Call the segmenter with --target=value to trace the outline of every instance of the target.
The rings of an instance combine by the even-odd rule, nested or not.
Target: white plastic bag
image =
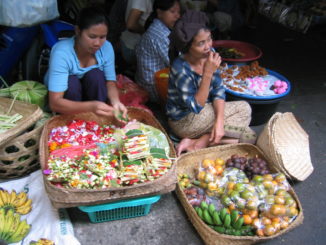
[[[25,27],[30,26],[54,19],[59,16],[57,4],[57,0],[24,0],[26,1],[18,0],[0,0],[0,25],[15,27]]]
[[[31,224],[31,229],[28,235],[20,242],[14,244],[25,245],[29,245],[30,241],[36,241],[41,238],[45,238],[54,241],[55,244],[62,245],[81,245],[74,235],[73,227],[71,223],[68,215],[65,209],[54,209],[44,189],[43,179],[41,170],[39,170],[26,177],[22,178],[0,183],[0,187],[10,192],[15,189],[17,193],[25,190],[31,200],[32,199],[32,211],[26,215],[22,215],[21,220],[26,219],[28,224]]]

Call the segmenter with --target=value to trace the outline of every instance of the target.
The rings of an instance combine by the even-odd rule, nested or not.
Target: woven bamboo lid
[[[288,177],[303,181],[313,172],[313,167],[311,162],[309,146],[309,137],[307,134],[297,121],[292,113],[288,112],[284,113],[275,113],[266,125],[264,129],[258,138],[257,144],[277,167],[285,173]]]

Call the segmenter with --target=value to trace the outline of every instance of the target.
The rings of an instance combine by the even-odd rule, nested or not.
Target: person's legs
[[[232,102],[227,102],[225,105],[225,121],[224,125],[225,132],[225,136],[239,139],[239,142],[246,143],[255,143],[256,139],[256,134],[253,130],[249,128],[249,126],[251,119],[251,108],[249,104],[245,101],[236,101]]]
[[[65,90],[64,97],[64,98],[69,100],[76,101],[82,101],[82,92],[81,83],[77,76],[73,75],[70,75],[68,78],[68,88],[66,92]]]
[[[96,68],[91,70],[87,72],[81,80],[82,80],[82,88],[83,100],[87,101],[94,100],[105,102],[107,102],[108,97],[107,96],[107,89],[106,82],[104,74],[104,72],[99,69]]]

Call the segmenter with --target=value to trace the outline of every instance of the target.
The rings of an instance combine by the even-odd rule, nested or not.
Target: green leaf
[[[120,187],[120,185],[115,181],[117,180],[110,180],[111,186],[114,187]]]
[[[131,137],[138,136],[139,135],[143,135],[144,134],[141,130],[135,129],[131,129],[133,130],[128,130],[130,131],[126,132],[126,136],[130,138]]]
[[[166,153],[164,149],[158,148],[150,148],[150,154],[151,154],[153,158],[159,158],[168,159],[168,156],[167,158]]]
[[[123,161],[123,165],[125,166],[134,165],[141,165],[142,163],[142,161],[141,160],[137,160],[131,161],[127,160],[129,161]]]

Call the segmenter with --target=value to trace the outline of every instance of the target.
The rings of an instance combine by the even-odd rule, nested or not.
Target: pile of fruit
[[[10,193],[7,191],[2,189],[0,192],[0,239],[8,243],[15,243],[20,241],[29,233],[31,226],[25,220],[21,220],[21,216],[19,215],[24,215],[30,212],[32,208],[32,203],[31,199],[28,199],[26,192],[21,192],[17,194],[14,190]]]
[[[280,173],[271,174],[265,161],[257,156],[250,158],[243,156],[233,155],[225,161],[221,159],[205,159],[201,162],[201,166],[196,170],[195,179],[187,178],[179,178],[180,187],[182,188],[189,202],[195,209],[199,217],[208,225],[217,232],[225,234],[242,236],[244,235],[270,236],[288,227],[291,222],[293,222],[299,213],[297,203],[289,191],[290,187],[284,174]],[[180,173],[179,176],[185,176]]]

